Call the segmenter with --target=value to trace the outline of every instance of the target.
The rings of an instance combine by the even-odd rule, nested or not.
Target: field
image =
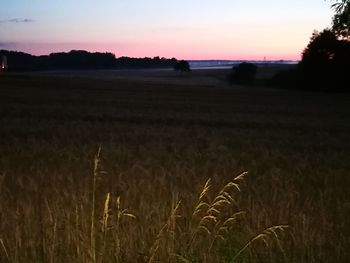
[[[217,71],[182,73],[144,71],[140,73],[86,72],[16,75],[0,75],[0,262],[288,262],[348,262],[350,243],[350,118],[349,95],[276,90],[266,88],[229,86],[224,82],[226,71]],[[235,178],[247,171],[242,178]]]

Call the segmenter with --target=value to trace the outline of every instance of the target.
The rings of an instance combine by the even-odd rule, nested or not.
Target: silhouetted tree
[[[335,2],[336,3],[332,4],[332,8],[334,8],[337,13],[339,13],[343,11],[347,3],[348,4],[350,1],[348,0],[334,0],[331,2]]]
[[[348,71],[350,67],[350,42],[345,40],[339,40],[334,32],[328,29],[318,33],[319,32],[314,32],[308,45],[305,49],[302,55],[302,59],[298,67],[299,77],[303,84],[313,89],[332,90],[345,90],[348,80]]]
[[[248,84],[252,83],[255,79],[257,71],[257,66],[254,64],[245,62],[233,67],[231,72],[228,77],[229,82],[233,84]]]
[[[325,30],[321,32],[314,31],[311,38],[309,43],[302,53],[302,64],[311,64],[315,66],[320,65],[318,66],[322,67],[330,62],[334,59],[336,53],[338,42],[336,35],[330,30]]]
[[[181,60],[177,62],[174,66],[174,70],[179,71],[191,71],[190,66],[190,65],[187,61],[183,60]]]
[[[47,67],[55,68],[68,69],[104,69],[112,68],[115,64],[116,59],[114,54],[110,53],[92,53],[82,50],[73,50],[67,53],[53,53],[48,56],[47,61]]]
[[[332,29],[326,29],[321,32],[314,32],[309,43],[302,54],[302,59],[295,70],[280,72],[272,78],[271,83],[275,85],[282,86],[292,85],[297,88],[332,91],[335,90],[350,91],[348,87],[348,79],[350,64],[350,0],[340,0],[335,2],[331,7],[335,9],[335,14],[333,18],[333,25]]]
[[[344,0],[342,1],[337,3],[332,6],[336,9],[336,13],[333,18],[333,25],[332,29],[336,34],[339,37],[350,40],[350,1],[348,0]]]

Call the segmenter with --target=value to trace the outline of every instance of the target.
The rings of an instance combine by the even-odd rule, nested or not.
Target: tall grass
[[[5,256],[1,258],[2,262],[62,262],[68,259],[72,262],[133,262],[139,256],[137,250],[130,250],[130,246],[125,246],[125,242],[131,243],[133,248],[136,243],[148,243],[147,252],[138,260],[150,263],[155,262],[222,262],[222,258],[218,250],[229,234],[234,234],[233,230],[238,219],[244,216],[245,212],[238,210],[239,202],[236,198],[236,194],[241,191],[239,182],[243,181],[247,173],[243,173],[229,182],[216,194],[211,198],[212,183],[209,178],[198,196],[198,200],[193,205],[193,211],[188,214],[181,210],[181,202],[189,204],[187,200],[175,201],[173,198],[169,216],[162,225],[155,226],[140,224],[144,219],[142,214],[137,217],[127,209],[122,208],[121,197],[107,192],[103,201],[102,194],[103,190],[97,186],[104,180],[103,175],[108,174],[102,169],[101,145],[94,159],[91,190],[91,207],[90,218],[88,212],[88,203],[79,200],[88,200],[89,192],[81,192],[80,196],[74,194],[68,187],[62,191],[66,201],[71,200],[71,204],[62,206],[59,197],[55,193],[51,202],[39,193],[43,200],[32,199],[31,206],[24,208],[30,221],[35,213],[39,213],[39,221],[30,223],[26,222],[24,226],[17,226],[17,233],[14,237],[7,240],[0,239],[2,251]],[[227,262],[235,262],[255,242],[261,240],[265,242],[268,248],[268,242],[274,239],[279,242],[279,231],[283,232],[288,226],[274,226],[251,238],[245,246],[237,247],[237,253],[230,255],[231,259]],[[134,236],[129,236],[130,229],[136,229],[145,228]],[[36,183],[32,181],[35,191],[42,191]],[[159,229],[156,235],[151,234],[150,229]],[[25,232],[33,236],[27,238]],[[90,238],[90,248],[87,242]],[[9,251],[6,246],[12,246]],[[40,211],[35,210],[39,205]],[[124,225],[125,221],[129,222]],[[141,235],[142,231],[145,235]],[[60,239],[57,235],[61,235]]]

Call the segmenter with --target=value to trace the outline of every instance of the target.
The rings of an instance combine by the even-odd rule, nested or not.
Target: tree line
[[[146,57],[144,58],[138,58],[124,57],[116,58],[114,54],[106,52],[106,53],[95,52],[93,53],[81,50],[73,50],[69,52],[53,53],[49,55],[37,56],[21,52],[14,51],[0,50],[0,57],[6,56],[8,63],[8,70],[11,71],[38,70],[48,70],[71,69],[127,69],[134,68],[132,69],[141,68],[173,68],[178,63],[177,59],[173,58],[170,59],[157,57],[151,58]]]

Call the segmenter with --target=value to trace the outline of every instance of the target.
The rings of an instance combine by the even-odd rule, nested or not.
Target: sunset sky
[[[74,49],[82,49],[90,51],[113,52],[116,56],[151,57],[155,56],[174,57],[181,59],[259,59],[299,59],[301,51],[306,45],[313,31],[322,29],[330,26],[332,14],[329,1],[317,0],[272,0],[268,1],[258,0],[242,1],[228,0],[86,0],[0,0],[0,49],[17,50],[39,55]]]

